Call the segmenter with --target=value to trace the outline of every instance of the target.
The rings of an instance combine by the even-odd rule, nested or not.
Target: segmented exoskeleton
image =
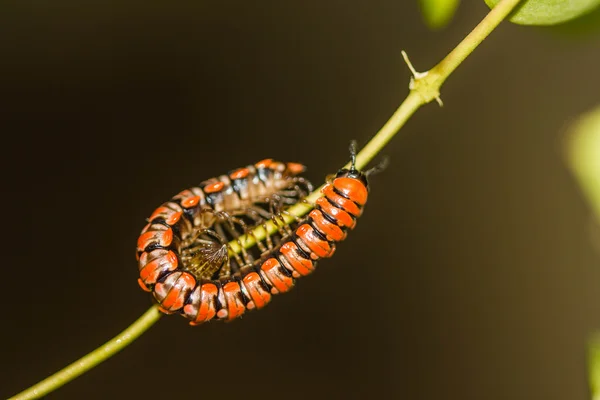
[[[303,219],[298,218],[288,226],[282,226],[280,234],[273,240],[268,235],[263,241],[259,241],[260,257],[254,257],[246,252],[227,263],[228,269],[225,274],[208,269],[214,276],[209,276],[196,267],[193,262],[180,266],[181,254],[185,253],[180,244],[173,246],[177,239],[184,237],[175,228],[185,214],[185,205],[189,203],[199,204],[199,200],[189,201],[192,195],[202,198],[194,188],[184,192],[158,209],[151,217],[138,242],[138,251],[140,263],[140,284],[145,290],[153,291],[162,311],[166,313],[178,312],[190,320],[190,325],[197,325],[215,318],[228,321],[238,318],[248,309],[261,308],[270,302],[272,295],[289,291],[295,285],[295,279],[309,274],[314,270],[319,259],[329,257],[335,252],[335,243],[345,239],[348,231],[354,228],[368,197],[368,175],[383,168],[383,164],[365,172],[356,169],[356,150],[353,144],[351,150],[352,161],[350,169],[342,169],[324,186],[313,210]],[[219,215],[224,209],[206,213],[216,220],[211,223],[202,220],[202,211],[186,217],[192,222],[201,217],[196,226],[215,226],[223,231],[210,237],[204,236],[196,247],[204,249],[201,256],[194,255],[201,265],[216,265],[212,258],[228,258],[225,240],[238,238],[240,234],[235,225],[248,227],[243,218],[254,218],[259,224],[271,218],[277,223],[286,212],[278,207],[259,211],[248,195],[246,203],[235,212]],[[294,183],[288,186],[290,200],[299,194],[298,182],[306,186],[306,181],[296,175],[303,169],[297,164],[287,164],[288,177]],[[214,187],[223,190],[228,182],[221,177],[202,187],[205,198],[215,192]],[[285,190],[281,188],[270,194],[279,199],[277,204],[282,206],[281,196]]]
[[[140,273],[139,283],[143,290],[154,292],[163,312],[173,312],[182,307],[177,303],[171,305],[170,297],[161,295],[161,282],[170,282],[177,276],[188,277],[180,273],[191,274],[194,279],[214,279],[229,275],[231,270],[228,260],[226,239],[239,236],[238,230],[246,231],[248,225],[254,226],[273,217],[275,209],[297,202],[312,190],[312,184],[299,175],[306,169],[303,165],[296,163],[284,163],[267,159],[252,165],[234,170],[228,174],[206,180],[199,185],[182,191],[153,212],[138,239],[137,254]]]

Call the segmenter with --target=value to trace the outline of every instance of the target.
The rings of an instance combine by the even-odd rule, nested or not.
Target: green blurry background
[[[588,399],[585,344],[592,331],[600,329],[600,261],[590,238],[590,211],[565,163],[563,142],[569,124],[600,101],[600,37],[504,24],[458,69],[441,91],[445,106],[429,105],[420,110],[383,152],[392,160],[386,172],[373,177],[370,201],[356,230],[315,273],[262,311],[249,313],[239,322],[189,328],[184,319],[172,316],[164,319],[123,352],[53,394],[49,399],[166,398],[329,399]],[[303,162],[309,166],[308,177],[317,184],[347,161],[349,140],[365,144],[406,96],[409,74],[399,51],[405,49],[418,70],[430,68],[464,37],[488,10],[483,1],[464,1],[448,28],[433,33],[423,24],[417,4],[411,1],[213,2],[5,1],[0,7],[0,82],[4,219],[3,290],[0,397],[12,395],[98,346],[142,314],[152,301],[136,284],[135,242],[148,214],[172,195],[207,178],[266,157]]]

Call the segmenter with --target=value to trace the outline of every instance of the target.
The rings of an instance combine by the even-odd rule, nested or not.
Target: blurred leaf
[[[565,37],[569,37],[575,39],[579,39],[585,36],[589,36],[597,34],[600,34],[600,7],[596,7],[594,10],[582,16],[558,25],[539,28]]]
[[[509,19],[513,23],[525,25],[553,25],[568,21],[583,15],[591,11],[596,7],[600,5],[600,0],[525,0],[518,6]],[[493,7],[502,0],[484,0],[489,7]]]
[[[596,337],[591,340],[589,348],[589,380],[592,400],[600,400],[600,334],[597,334]]]
[[[450,22],[456,11],[461,0],[419,0],[420,7],[426,24],[432,29],[440,29],[446,26]]]
[[[596,215],[598,221],[600,221],[600,105],[590,112],[583,115],[570,128],[568,144],[568,153],[569,161],[574,172]]]

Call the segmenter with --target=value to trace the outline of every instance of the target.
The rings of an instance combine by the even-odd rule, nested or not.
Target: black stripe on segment
[[[243,189],[248,187],[248,177],[244,178],[231,180],[231,186],[234,192],[240,200],[242,198],[242,194],[241,193]]]
[[[212,209],[215,209],[216,205],[222,203],[223,201],[223,195],[222,191],[218,191],[218,192],[211,193],[209,194],[205,194],[205,196],[207,204],[209,204]]]
[[[166,220],[161,216],[156,216],[156,217],[150,220],[148,220],[148,223],[153,224],[157,223],[162,224],[166,224]]]
[[[307,223],[312,227],[314,231],[316,236],[323,241],[325,241],[331,244],[332,242],[329,241],[324,233],[321,232],[314,222],[313,218],[311,217],[309,217]]]
[[[177,261],[177,268],[174,270],[181,270],[183,267],[184,266],[182,261],[180,257],[179,251],[173,251],[174,255],[175,254]],[[197,277],[193,274],[195,278],[197,282],[198,281],[198,277]]]
[[[144,248],[144,252],[150,252],[157,249],[161,249],[170,250],[170,246],[166,247],[161,245],[157,243],[154,243],[149,245]]]
[[[266,168],[256,168],[257,172],[256,175],[261,182],[266,186],[269,179],[272,171],[270,169]]]
[[[335,193],[351,201],[359,207],[360,210],[362,207],[361,205],[352,200],[346,195],[345,194],[334,187],[332,187],[334,192]]]
[[[245,287],[243,283],[241,278],[237,277],[233,279],[238,283],[238,284],[240,288],[241,300],[245,307],[247,306],[247,304],[252,300],[246,296],[244,292],[244,289]]]
[[[212,195],[206,195],[205,200],[206,198],[206,203],[212,208],[214,209],[215,200]]]
[[[219,295],[222,291],[222,285],[220,281],[218,280],[212,280],[211,283],[213,283],[217,288],[217,294],[214,298],[215,304],[215,310],[217,314],[221,309],[226,308],[226,303],[224,307],[223,305],[219,299]],[[222,297],[225,299],[225,296]],[[216,313],[215,316],[216,318]]]
[[[310,261],[313,267],[314,267],[316,261],[312,260],[307,254],[298,244],[298,243],[294,242],[298,249],[297,253],[299,257],[303,258],[306,260]],[[283,265],[282,261],[281,263],[282,258],[286,260],[288,265],[294,270],[293,262],[289,261],[285,256],[285,255],[278,251],[276,255],[277,258],[279,262]]]
[[[175,236],[181,241],[182,239],[180,224],[178,223],[173,224],[175,225],[170,225],[174,235]]]
[[[299,237],[294,233],[290,239],[296,246],[298,250],[299,255],[307,259],[312,260],[309,253],[306,252],[298,242]]]
[[[293,278],[292,272],[287,269],[281,261],[278,256],[278,254],[276,254],[272,257],[276,259],[279,264],[279,268],[282,273],[286,276],[290,278]]]
[[[190,292],[189,296],[186,298],[181,309],[182,310],[182,314],[186,314],[183,311],[186,305],[192,304],[191,298],[191,294],[199,287],[201,286],[201,282],[197,279],[196,280],[196,284],[192,289]],[[202,293],[198,294],[201,295],[201,294]]]
[[[252,266],[254,267],[251,267],[248,273],[252,272],[256,272],[260,278],[263,288],[264,289],[268,292],[270,292],[271,288],[273,287],[270,283],[265,280],[261,272],[259,267]]]
[[[178,272],[178,269],[177,269],[173,271],[167,271],[159,276],[159,277],[156,281],[156,283],[164,283],[164,282],[170,274],[177,272]]]
[[[152,224],[159,224],[168,227],[172,229],[174,235],[180,240],[182,240],[180,227],[178,222],[172,225],[169,225],[164,218],[160,217],[158,217],[149,222]]]
[[[176,208],[171,204],[172,200],[167,202],[162,205],[163,206],[175,212],[177,212],[181,211],[182,208],[180,204],[179,207],[180,208]],[[177,207],[177,204],[176,205]]]
[[[354,220],[358,219],[351,213],[350,213],[340,206],[334,202],[333,202],[326,196],[324,196],[328,203],[334,207],[345,212],[346,213]],[[323,214],[323,215],[327,215],[324,211]],[[336,220],[336,225],[339,225]]]
[[[144,252],[149,253],[155,250],[160,249],[164,250],[171,251],[176,255],[178,268],[175,269],[175,271],[180,269],[184,265],[183,264],[179,256],[179,250],[178,246],[174,246],[174,241],[168,246],[163,246],[157,243],[154,243],[147,246],[143,249],[143,251],[138,252],[138,256],[141,256]]]
[[[171,227],[164,219],[160,218],[161,219],[158,219],[154,222],[151,223],[151,225],[161,225],[166,227],[167,228],[171,228]]]
[[[273,256],[280,264],[280,265],[289,270],[291,268],[285,267],[287,266],[291,267],[293,270],[292,264],[278,249],[273,255]]]
[[[191,224],[193,227],[194,225],[194,209],[198,207],[198,206],[190,208],[184,208],[181,204],[181,199],[171,199],[170,201],[175,203],[181,207],[183,217],[187,219]]]
[[[177,312],[182,315],[185,315],[184,308],[185,306],[188,302],[191,297],[192,293],[196,286],[193,287],[193,288],[186,293],[184,294],[184,298],[183,305]],[[197,282],[196,280],[196,284],[197,286]]]
[[[347,232],[347,228],[345,227],[341,227],[336,219],[332,216],[328,214],[319,206],[317,206],[316,209],[320,211],[322,216],[324,217],[324,219],[340,228],[343,232]]]

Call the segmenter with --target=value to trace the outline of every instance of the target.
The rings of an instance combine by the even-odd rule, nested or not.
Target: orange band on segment
[[[365,205],[367,201],[368,191],[363,182],[357,179],[346,177],[335,178],[332,184],[335,189],[342,193],[350,199],[355,202],[361,205]]]
[[[199,196],[192,196],[186,198],[181,201],[181,205],[185,208],[190,208],[195,206],[198,205],[200,198]]]
[[[155,294],[160,294],[165,290],[158,286],[163,286],[167,287],[171,285],[163,299],[158,299],[162,308],[171,311],[182,309],[187,293],[193,289],[196,284],[196,280],[190,273],[184,272],[178,272],[170,275],[165,281],[166,282],[156,284],[157,290]],[[167,282],[170,280],[175,280],[175,282]]]
[[[297,175],[305,171],[307,169],[306,168],[303,164],[291,162],[288,162],[287,164],[287,168],[290,173],[294,175]]]
[[[250,296],[256,308],[259,309],[263,307],[270,302],[271,298],[271,294],[265,290],[262,285],[262,281],[259,275],[255,272],[251,272],[244,277],[242,281],[246,290]]]
[[[195,325],[208,321],[214,318],[216,314],[216,310],[215,301],[218,295],[218,290],[217,286],[211,283],[206,283],[201,286],[200,293],[200,304],[197,316],[194,322],[194,326]]]
[[[261,265],[261,270],[265,275],[267,279],[276,290],[276,291],[281,293],[289,291],[294,285],[294,280],[286,275],[280,270],[281,266],[279,262],[274,258],[269,258]]]
[[[225,184],[224,182],[218,182],[211,184],[204,187],[204,192],[208,194],[209,194],[221,191],[224,188]]]
[[[333,252],[333,246],[331,246],[329,242],[318,237],[314,230],[314,228],[308,224],[303,224],[297,228],[295,232],[298,237],[302,239],[303,242],[310,250],[313,253],[319,258],[325,258],[330,256]]]
[[[145,251],[140,258],[140,265],[144,265],[140,270],[140,277],[143,282],[147,284],[154,284],[162,273],[169,271],[173,271],[177,268],[178,262],[175,252],[169,251],[166,254],[153,258]],[[164,250],[155,250],[151,253],[158,252],[164,252]]]
[[[322,233],[326,236],[328,240],[338,242],[344,240],[347,234],[337,225],[331,222],[326,219],[321,211],[315,209],[310,212],[309,215],[312,219],[314,224],[319,230]]]
[[[245,312],[245,307],[242,301],[241,296],[241,289],[240,285],[236,282],[232,281],[225,284],[222,289],[224,296],[226,300],[228,313],[227,320],[231,321],[240,316]]]
[[[273,163],[273,159],[265,159],[256,163],[255,166],[257,168],[267,168]]]
[[[361,210],[357,204],[353,201],[342,196],[334,192],[334,189],[332,185],[327,185],[323,188],[322,192],[329,200],[337,205],[345,211],[357,217],[361,215]]]
[[[293,269],[301,276],[305,276],[313,272],[315,268],[315,266],[311,260],[304,257],[299,253],[299,249],[294,242],[289,241],[283,244],[280,249],[280,253]]]
[[[356,223],[355,219],[351,215],[344,211],[336,207],[332,204],[324,197],[320,197],[315,203],[321,208],[322,212],[326,214],[337,222],[339,226],[344,227],[351,229],[355,227]]]
[[[145,251],[146,247],[152,244],[159,244],[160,246],[167,247],[171,244],[173,237],[173,232],[171,228],[164,230],[148,231],[140,235],[138,239],[137,248],[138,251]]]
[[[154,211],[154,213],[150,216],[149,220],[151,221],[158,217],[159,217],[165,220],[168,225],[173,225],[181,218],[182,212],[176,211],[164,206],[161,206]]]
[[[242,179],[246,178],[249,174],[250,172],[248,168],[241,168],[235,171],[230,174],[230,178],[233,180],[238,179]]]

